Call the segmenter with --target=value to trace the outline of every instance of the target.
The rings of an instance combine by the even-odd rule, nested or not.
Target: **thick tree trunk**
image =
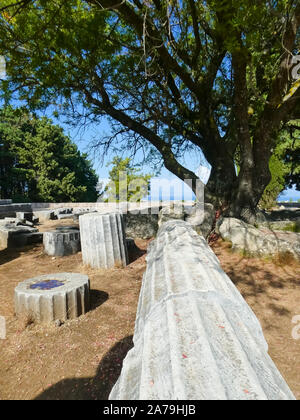
[[[205,155],[212,168],[209,180],[205,188],[205,201],[212,203],[217,208],[223,208],[228,206],[232,199],[232,193],[236,185],[237,179],[235,167],[233,159],[229,154],[221,140],[217,141],[212,139],[209,143],[213,146],[208,150],[204,150]]]
[[[205,191],[205,201],[212,203],[217,208],[222,208],[227,207],[230,203],[232,199],[232,195],[233,191],[236,186],[236,176],[233,162],[229,163],[221,159],[219,159],[217,164],[212,166],[210,178],[206,186]]]
[[[257,207],[266,187],[271,180],[271,176],[269,168],[269,157],[266,150],[266,155],[260,159],[259,163],[249,167],[247,163],[241,166],[241,167],[238,179],[238,185],[233,197],[227,213],[230,216],[239,218],[249,223],[254,224],[256,223],[261,215]]]
[[[253,151],[251,147],[245,147],[239,174],[237,176],[233,159],[221,151],[216,150],[216,154],[208,156],[210,162],[212,166],[211,176],[205,190],[205,201],[213,203],[218,208],[224,209],[224,215],[239,218],[249,223],[254,224],[256,223],[260,214],[257,207],[263,193],[271,178],[269,167],[270,150],[266,146],[264,142],[260,142],[261,147],[264,148],[258,156],[253,156]]]

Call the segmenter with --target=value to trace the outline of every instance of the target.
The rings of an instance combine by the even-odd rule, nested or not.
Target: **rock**
[[[156,236],[156,233],[158,229],[158,215],[154,214],[139,214],[141,213],[135,214],[127,213],[123,215],[123,217],[125,226],[125,230],[126,236],[134,238],[148,239]]]
[[[126,242],[128,251],[132,251],[137,250],[137,247],[133,238],[126,238]]]
[[[73,210],[73,208],[69,208],[65,207],[66,208],[62,208],[56,209],[54,210],[54,214],[59,218],[58,216],[61,215],[72,214]]]
[[[32,219],[32,223],[35,225],[39,223],[39,218],[35,216],[33,216]]]
[[[0,228],[0,248],[11,248],[15,246],[22,246],[27,244],[27,239],[30,236],[23,236],[18,239],[19,235],[26,234],[30,234],[38,232],[38,229],[25,226],[15,226],[12,224],[8,224],[2,225],[1,223]]]
[[[195,204],[190,212],[187,216],[185,220],[192,225],[193,228],[197,233],[202,235],[206,239],[207,239],[212,230],[215,219],[215,209],[213,205],[209,203],[205,203],[204,205]]]
[[[90,208],[74,208],[73,213],[75,215],[79,215],[77,214],[81,215],[84,214],[97,212],[97,209],[93,207],[88,207]]]
[[[255,215],[255,222],[256,224],[263,223],[267,221],[266,213],[264,211],[257,209]]]
[[[16,224],[16,223],[18,219],[17,219],[14,217],[6,217],[3,219],[5,223],[10,224]]]
[[[238,250],[246,253],[251,256],[274,256],[286,253],[293,255],[295,258],[300,259],[300,234],[289,232],[275,232],[268,229],[259,229],[238,219],[232,218],[223,218],[218,224],[218,230],[224,240],[231,242],[233,250]]]
[[[83,263],[95,268],[109,268],[125,266],[128,264],[128,258],[123,219],[122,215],[119,213],[102,214],[98,213],[91,213],[79,217],[82,252]]]
[[[23,219],[16,219],[16,223],[15,221],[16,226],[26,226],[33,227],[34,225],[33,223],[27,220]]]
[[[138,304],[133,342],[134,346],[128,353],[123,363],[121,374],[109,396],[109,400],[294,400],[295,398],[268,354],[268,347],[259,322],[255,315],[232,282],[222,269],[218,260],[204,239],[193,230],[190,224],[180,220],[172,220],[162,224],[154,241],[150,244],[147,259],[147,268],[144,276]]]
[[[79,217],[84,215],[87,214],[93,213],[97,213],[97,211],[95,210],[91,211],[93,212],[88,211],[76,212],[74,212],[73,216],[73,220],[74,222],[78,222],[79,221]]]
[[[177,203],[173,203],[169,206],[165,207],[160,210],[159,215],[159,219],[158,224],[160,227],[162,223],[173,219],[184,220],[191,224],[196,232],[207,238],[212,230],[215,219],[215,209],[213,205],[209,203],[196,203],[192,206],[187,207]]]
[[[255,226],[259,224],[267,221],[266,214],[265,212],[258,208],[254,211],[252,209],[248,208],[244,208],[243,210],[242,208],[240,215],[240,219],[247,223],[252,225]],[[227,216],[229,217],[233,217],[233,216],[232,212],[228,211],[227,212]]]
[[[90,284],[88,276],[82,274],[72,273],[57,273],[39,276],[25,281],[19,284],[15,290],[15,311],[17,316],[29,316],[33,322],[49,323],[56,320],[64,321],[68,319],[73,319],[85,313],[89,310],[89,302]]]
[[[42,232],[34,232],[36,233],[32,233],[28,234],[27,241],[27,243],[28,245],[36,243],[43,243],[43,239],[44,233]]]
[[[65,256],[74,254],[80,251],[81,247],[80,242],[80,235],[79,231],[72,230],[74,231],[61,231],[45,232],[43,239],[44,251],[47,255],[54,256]]]
[[[269,222],[288,221],[300,221],[300,210],[285,209],[283,210],[276,210],[271,212],[267,214],[267,221]]]
[[[26,226],[33,227],[34,225],[33,223],[25,219],[15,218],[9,217],[5,217],[4,222],[10,224],[14,224],[16,226]]]
[[[265,222],[260,224],[259,227],[265,227],[273,231],[274,230],[285,231],[300,232],[300,218],[298,219],[293,219],[289,221],[283,221]]]
[[[22,220],[28,221],[29,222],[33,222],[33,213],[31,212],[16,212],[16,218]]]
[[[38,211],[34,211],[33,213],[34,217],[36,217],[38,218],[40,223],[43,223],[47,221],[56,219],[57,218],[53,210],[40,210]]]
[[[180,220],[184,220],[185,216],[184,207],[182,204],[174,203],[172,203],[168,206],[166,206],[162,208],[159,212],[158,219],[158,226],[162,226],[160,225],[165,222],[173,219]]]
[[[42,243],[43,241],[43,233],[38,232],[35,232],[31,233],[22,233],[18,235],[16,235],[13,239],[13,245],[10,245],[10,247],[14,246],[15,247],[20,247],[33,244]]]
[[[58,226],[54,229],[57,231],[65,232],[72,231],[79,231],[79,226],[70,225],[66,225],[64,226]]]
[[[73,219],[73,214],[59,214],[57,217],[59,220],[68,219]]]

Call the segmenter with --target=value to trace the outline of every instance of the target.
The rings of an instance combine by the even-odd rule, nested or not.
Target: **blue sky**
[[[288,201],[293,200],[291,201],[296,201],[300,200],[300,191],[296,191],[295,186],[293,189],[289,189],[285,191],[281,194],[279,195],[278,200],[279,201]]]
[[[100,178],[107,179],[110,168],[106,166],[108,162],[110,162],[114,156],[113,153],[104,158],[104,165],[100,164],[101,159],[90,152],[90,145],[93,139],[97,136],[101,136],[110,132],[109,124],[105,121],[99,125],[92,125],[84,130],[73,129],[57,120],[52,118],[54,122],[62,126],[66,132],[77,145],[80,151],[88,154],[93,163],[94,168]],[[190,169],[196,171],[200,165],[209,166],[202,154],[188,153],[182,158],[181,163]],[[181,199],[180,195],[183,190],[186,194],[187,192],[186,188],[178,178],[165,168],[163,168],[160,173],[159,177],[168,180],[175,180],[174,185],[175,194],[174,199]],[[289,201],[291,200],[296,201],[300,200],[300,192],[293,188],[285,191],[278,196],[278,201]],[[149,173],[153,172],[153,167],[146,165],[141,169],[145,173]],[[138,153],[132,163],[140,164],[142,160],[142,156]],[[156,192],[154,199],[158,198]]]
[[[88,153],[89,157],[92,161],[95,169],[100,178],[107,178],[110,168],[106,166],[108,162],[110,162],[115,155],[113,152],[109,154],[105,157],[103,166],[101,163],[101,158],[93,155],[95,153],[90,151],[90,145],[94,138],[104,136],[105,134],[109,134],[110,130],[109,124],[105,121],[98,125],[91,125],[84,130],[80,130],[71,128],[65,124],[58,120],[56,121],[52,118],[54,122],[60,125],[64,128],[66,134],[68,134],[72,140],[76,143],[81,152]],[[195,171],[203,161],[208,167],[209,165],[202,154],[188,153],[180,160],[182,164]],[[159,176],[163,178],[170,179],[176,178],[171,172],[164,168],[162,170]],[[142,162],[143,157],[141,152],[138,152],[132,163],[139,164]],[[154,168],[149,165],[144,165],[141,171],[147,173],[153,173]],[[128,154],[124,153],[125,158]]]

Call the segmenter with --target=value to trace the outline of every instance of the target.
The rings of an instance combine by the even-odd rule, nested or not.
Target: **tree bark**
[[[232,160],[226,159],[226,157],[218,156],[213,159],[209,159],[209,163],[212,165],[211,174],[208,182],[205,189],[205,200],[213,204],[217,208],[223,208],[228,206],[232,199],[234,189],[236,188],[236,181],[237,179],[235,171],[234,164]]]

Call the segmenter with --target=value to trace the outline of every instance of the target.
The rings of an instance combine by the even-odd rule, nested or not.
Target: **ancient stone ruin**
[[[268,256],[274,256],[282,254],[287,254],[300,261],[300,235],[297,233],[281,230],[276,230],[281,226],[275,223],[277,222],[266,223],[260,226],[260,228],[248,224],[238,219],[232,218],[221,218],[217,225],[217,229],[223,240],[231,242],[232,246],[232,250],[236,250],[251,256],[257,256],[261,257]],[[299,223],[299,219],[295,219],[295,226]],[[284,225],[291,224],[291,222],[286,223]]]
[[[80,240],[80,234],[79,230],[70,229],[72,230],[65,229],[61,229],[57,231],[47,232],[44,233],[43,238],[44,251],[47,255],[54,256],[65,256],[69,255],[74,254],[80,251],[81,247]]]
[[[57,320],[64,321],[68,319],[73,319],[85,313],[89,310],[90,301],[89,303],[90,284],[88,276],[82,274],[72,273],[56,273],[44,275],[29,279],[19,284],[15,289],[15,312],[18,317],[24,316],[29,317],[35,322],[47,323]]]
[[[128,265],[128,249],[133,250],[136,246],[133,238],[157,238],[149,245],[146,271],[144,275],[137,311],[134,338],[134,345],[125,358],[121,374],[110,395],[109,399],[148,400],[291,400],[295,398],[268,354],[268,348],[259,321],[227,275],[223,271],[217,258],[208,245],[206,240],[214,227],[224,240],[231,241],[234,249],[251,251],[256,255],[273,254],[279,250],[287,251],[299,258],[299,234],[291,232],[278,233],[275,229],[287,221],[269,219],[257,228],[235,219],[221,218],[215,225],[215,210],[212,205],[192,206],[189,212],[174,205],[160,209],[159,214],[123,214],[119,212],[104,213],[93,207],[62,208],[30,211],[26,208],[16,207],[12,216],[8,216],[10,204],[5,203],[5,217],[0,223],[0,245],[7,247],[19,246],[43,239],[45,253],[52,256],[72,255],[82,249],[83,263],[94,268],[106,269]],[[85,275],[73,273],[58,273],[36,277],[20,283],[15,290],[15,312],[18,317],[27,316],[36,322],[46,323],[76,318],[89,310],[89,278]],[[57,219],[74,218],[79,221],[80,233],[77,226],[58,226],[55,231],[42,234],[33,226],[39,218],[41,222]],[[295,224],[299,223],[299,213],[295,213]]]
[[[123,363],[122,372],[110,395],[109,399],[148,400],[294,400],[293,395],[268,354],[268,347],[263,335],[259,321],[231,281],[221,268],[218,260],[203,238],[195,232],[190,224],[181,220],[163,222],[156,238],[150,245],[137,312],[134,337],[134,348],[129,351]]]
[[[0,223],[0,248],[9,248],[20,247],[36,243],[42,242],[43,234],[39,232],[37,228],[26,226],[16,226],[15,223],[10,223],[6,221],[4,224]]]
[[[108,268],[124,266],[128,265],[128,257],[126,241],[122,215],[118,213],[102,214],[96,213],[79,216],[81,238],[82,258],[84,263],[94,268]]]

